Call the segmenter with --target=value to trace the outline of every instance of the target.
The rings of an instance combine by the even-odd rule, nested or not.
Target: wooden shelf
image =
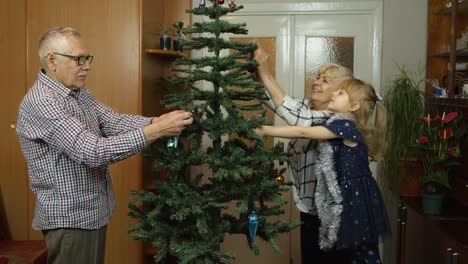
[[[435,98],[431,98],[429,103],[433,110],[434,110],[440,113],[445,112],[450,112],[455,111],[460,112],[463,116],[467,117],[468,115],[468,98],[451,98],[433,97]]]
[[[457,14],[460,15],[468,15],[468,2],[466,1],[462,1],[464,2],[459,2],[457,6]],[[435,14],[437,15],[450,16],[452,8],[450,4],[449,6],[444,6],[438,10]]]
[[[463,48],[465,49],[460,49],[455,51],[455,55],[458,57],[468,57],[468,48]],[[443,52],[445,53],[435,54],[431,56],[438,57],[449,57],[449,52]]]
[[[184,53],[172,50],[153,49],[152,49],[145,49],[145,53],[150,54],[154,54],[166,56],[173,57],[186,57],[186,55]]]

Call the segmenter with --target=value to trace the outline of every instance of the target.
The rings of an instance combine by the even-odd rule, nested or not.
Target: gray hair
[[[354,78],[352,71],[346,67],[342,66],[343,65],[336,64],[330,63],[332,64],[325,64],[321,65],[319,69],[319,73],[320,75],[326,72],[327,71],[332,70],[336,72],[337,74],[336,76],[332,76],[337,79],[337,83],[341,82],[341,81]]]
[[[77,38],[81,38],[81,35],[78,30],[70,27],[53,27],[43,34],[39,41],[38,53],[40,58],[40,61],[43,67],[47,66],[45,61],[47,53],[52,52],[64,52],[63,50],[66,45],[68,38],[72,37]]]

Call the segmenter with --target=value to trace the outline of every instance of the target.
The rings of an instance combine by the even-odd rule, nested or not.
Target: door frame
[[[333,14],[335,15],[364,14],[373,16],[374,25],[372,31],[373,35],[372,52],[372,70],[370,83],[372,83],[376,90],[380,92],[381,77],[382,43],[383,15],[383,0],[371,0],[373,1],[333,2],[283,3],[270,3],[266,1],[263,3],[246,3],[244,8],[233,14],[237,16],[270,15],[314,15]],[[293,87],[293,78],[290,78],[290,87]],[[193,0],[194,6],[198,5],[197,0]],[[292,35],[294,35],[294,28],[291,28]],[[292,59],[294,59],[293,54],[290,54]],[[294,41],[291,37],[291,42]]]

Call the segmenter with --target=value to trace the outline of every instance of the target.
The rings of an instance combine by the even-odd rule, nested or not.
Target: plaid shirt
[[[36,81],[24,98],[20,106],[17,124],[17,132],[28,167],[31,189],[37,196],[35,213],[32,225],[34,229],[43,230],[61,228],[97,229],[107,224],[116,206],[115,197],[108,168],[109,164],[125,159],[143,149],[146,145],[142,127],[150,123],[151,119],[146,117],[117,114],[98,100],[85,88],[74,91],[62,85],[50,78],[41,70]]]
[[[317,157],[317,141],[308,139],[291,139],[288,145],[288,151],[292,156],[288,164],[288,174],[293,185],[292,190],[294,201],[297,208],[302,212],[312,214],[317,214],[314,200],[315,188],[316,184],[315,171],[315,165]],[[263,102],[290,125],[301,126],[310,126],[324,122],[329,117],[331,112],[327,111],[316,111],[310,108],[309,99],[304,99],[294,98],[286,95],[281,105],[276,110],[272,99]]]

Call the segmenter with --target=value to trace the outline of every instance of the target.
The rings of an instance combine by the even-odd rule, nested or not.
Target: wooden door
[[[25,162],[20,148],[19,141],[16,135],[15,124],[19,104],[26,91],[26,21],[25,12],[26,0],[17,0],[13,1],[5,0],[0,0],[0,57],[3,61],[0,65],[0,78],[2,85],[2,91],[3,95],[0,98],[0,144],[1,148],[0,157],[0,203],[3,203],[5,212],[7,225],[12,239],[28,239],[29,235],[30,225],[28,213],[28,205],[31,195],[29,189]]]

